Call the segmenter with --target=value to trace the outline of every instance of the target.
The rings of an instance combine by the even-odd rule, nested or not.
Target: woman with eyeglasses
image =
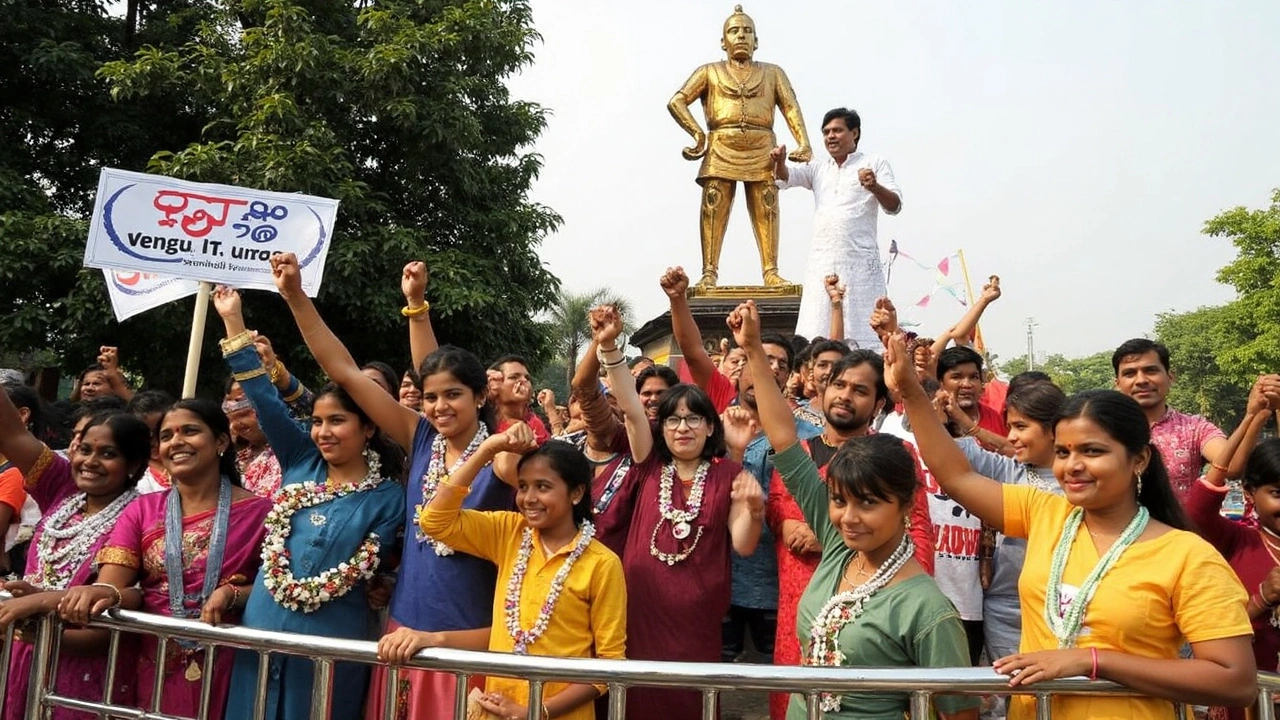
[[[618,392],[619,409],[625,417],[633,463],[625,495],[633,505],[622,559],[628,588],[628,659],[701,662],[719,662],[721,650],[721,621],[730,605],[730,548],[744,556],[755,551],[765,514],[761,486],[735,462],[725,458],[724,428],[708,395],[695,385],[679,384],[662,394],[655,426],[650,432],[638,395]],[[696,720],[702,717],[700,692],[635,687],[627,692],[628,716],[680,720]],[[626,363],[621,350],[602,342],[601,359],[604,368],[620,368]],[[652,431],[652,442],[642,437]]]

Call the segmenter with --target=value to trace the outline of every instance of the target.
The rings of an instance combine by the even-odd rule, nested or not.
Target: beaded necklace
[[[864,604],[873,594],[885,587],[911,558],[914,552],[914,544],[909,534],[904,533],[895,551],[866,582],[847,591],[833,595],[817,614],[810,629],[810,646],[804,660],[804,665],[834,667],[842,665],[846,658],[839,646],[839,635],[843,628],[858,619],[864,611]],[[820,701],[821,709],[827,712],[838,712],[841,707],[841,695],[822,692]]]
[[[1133,544],[1146,528],[1149,520],[1149,511],[1139,504],[1137,512],[1120,536],[1107,551],[1090,573],[1065,610],[1061,610],[1060,592],[1067,558],[1083,521],[1084,513],[1080,507],[1074,508],[1068,516],[1053,555],[1045,601],[1044,616],[1049,627],[1059,642],[1059,648],[1072,648],[1083,625],[1086,609],[1103,577],[1116,563],[1125,550]]]
[[[1047,492],[1052,492],[1059,487],[1055,478],[1052,480],[1045,480],[1039,473],[1037,469],[1033,464],[1024,464],[1025,472],[1033,488]]]
[[[529,647],[545,633],[559,596],[563,590],[572,567],[585,551],[595,534],[594,524],[585,521],[581,527],[576,544],[553,579],[546,598],[543,602],[537,619],[528,631],[520,627],[520,601],[524,577],[527,573],[533,546],[533,529],[526,527],[523,531],[522,540],[517,559],[510,578],[504,605],[505,626],[514,643],[513,654],[527,655]]]
[[[476,433],[468,445],[451,466],[446,471],[445,462],[447,443],[446,438],[441,434],[437,433],[432,442],[428,467],[421,480],[422,501],[415,506],[415,517],[421,517],[435,495],[440,483],[461,467],[479,448],[489,436],[488,427],[481,421]],[[447,545],[428,537],[419,526],[415,531],[418,542],[430,542],[437,556],[446,556],[454,554],[454,550]]]

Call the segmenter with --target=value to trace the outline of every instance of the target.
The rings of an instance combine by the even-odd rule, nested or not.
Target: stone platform
[[[717,353],[721,338],[733,339],[725,321],[730,312],[746,299],[754,299],[760,314],[763,334],[777,333],[789,338],[794,332],[801,300],[799,286],[789,285],[776,287],[724,286],[698,291],[691,289],[689,303],[692,314],[702,336],[704,345],[709,353]],[[630,345],[640,348],[643,354],[658,363],[678,368],[682,355],[672,335],[670,311],[645,322],[629,339]]]

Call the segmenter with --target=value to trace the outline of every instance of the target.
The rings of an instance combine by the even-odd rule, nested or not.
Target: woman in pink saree
[[[115,606],[164,615],[199,618],[216,623],[230,616],[237,617],[259,563],[265,516],[272,507],[270,501],[240,488],[227,418],[215,402],[190,398],[176,403],[159,421],[159,451],[174,485],[169,491],[142,496],[126,509],[98,556],[100,568],[97,584],[70,589],[58,608],[65,620],[82,625],[91,617]],[[200,647],[175,641],[169,648],[165,667],[158,669],[164,679],[159,709],[163,714],[194,717],[199,715],[204,653]],[[158,643],[153,636],[142,639],[137,670],[137,701],[144,710],[152,707]],[[215,658],[208,718],[222,718],[234,653],[225,650]],[[182,584],[181,594],[171,593],[171,585]]]

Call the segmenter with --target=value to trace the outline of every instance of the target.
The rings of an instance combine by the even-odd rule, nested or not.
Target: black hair
[[[151,454],[151,431],[142,419],[131,413],[114,411],[99,413],[92,416],[84,428],[85,432],[96,426],[104,426],[111,432],[113,444],[120,452],[129,470],[123,489],[134,488],[147,469]],[[68,455],[72,457],[77,449],[72,448]]]
[[[553,471],[565,482],[570,494],[578,487],[584,488],[583,496],[572,508],[574,525],[578,526],[593,519],[594,515],[591,486],[592,474],[591,464],[582,452],[572,444],[559,440],[552,439],[544,443],[535,450],[521,458],[517,469],[522,469],[528,461],[540,457],[545,458]]]
[[[1144,338],[1135,338],[1124,342],[1113,353],[1111,361],[1114,373],[1118,376],[1120,364],[1128,357],[1141,355],[1154,351],[1166,372],[1170,371],[1170,354],[1168,348],[1163,344]]]
[[[1034,370],[1030,370],[1019,373],[1011,378],[1007,387],[1007,395],[1011,395],[1017,392],[1024,387],[1035,383],[1044,382],[1053,383],[1052,378],[1046,373]]]
[[[801,362],[800,355],[815,342],[821,338],[815,338],[812,342],[800,335],[792,335],[789,340],[789,344],[792,350],[793,364],[791,369],[796,370]]]
[[[635,378],[637,394],[639,393],[647,380],[655,376],[664,381],[670,388],[680,384],[680,380],[678,374],[668,366],[662,365],[653,365],[642,370]]]
[[[1242,485],[1245,490],[1252,491],[1268,485],[1280,485],[1280,438],[1269,438],[1259,442],[1249,456],[1242,481]]]
[[[882,357],[873,351],[866,349],[851,350],[832,365],[829,383],[847,371],[865,364],[871,366],[876,375],[875,396],[878,401],[888,401],[888,389],[884,380],[884,366]]]
[[[415,387],[421,389],[423,378],[415,368],[407,368],[400,376],[400,380],[398,380],[394,387],[397,388],[397,397],[398,395],[398,389],[404,377],[407,376]]]
[[[359,369],[364,370],[373,370],[381,376],[388,389],[388,392],[394,397],[398,397],[398,391],[401,375],[397,374],[393,368],[385,362],[375,360],[366,363]]]
[[[971,348],[963,346],[953,346],[945,349],[938,355],[936,376],[939,381],[943,379],[946,373],[958,366],[971,363],[975,364],[980,377],[983,371],[983,359],[981,355]]]
[[[1051,382],[1038,381],[1019,384],[1016,389],[1011,382],[1010,393],[1006,399],[1006,418],[1009,409],[1015,410],[1028,419],[1038,423],[1052,434],[1055,423],[1066,399],[1064,392]]]
[[[664,461],[671,461],[673,457],[666,443],[664,425],[667,418],[675,414],[680,401],[684,401],[689,412],[700,416],[710,425],[711,431],[702,452],[702,458],[707,460],[724,454],[726,450],[723,425],[709,396],[700,388],[693,384],[681,383],[671,387],[662,395],[657,412],[657,431],[655,435],[655,449]]]
[[[501,371],[503,366],[510,363],[518,363],[524,366],[527,371],[529,368],[529,363],[521,356],[512,354],[500,357],[491,364],[488,369]]]
[[[860,117],[856,111],[843,107],[839,107],[827,111],[824,115],[820,127],[824,127],[833,120],[842,118],[848,130],[860,130],[861,124]]]
[[[815,359],[822,354],[832,352],[837,352],[843,357],[852,352],[848,345],[842,341],[823,339],[817,339],[809,345],[809,358]]]
[[[27,425],[28,431],[39,440],[44,441],[47,434],[47,428],[43,402],[34,388],[26,385],[4,384],[4,388],[14,406],[19,409],[26,408],[29,414]]]
[[[205,398],[186,398],[176,402],[162,414],[157,423],[157,428],[163,427],[164,419],[174,411],[183,410],[193,413],[210,429],[215,438],[225,435],[228,439],[227,449],[218,456],[219,474],[229,477],[234,486],[242,486],[240,473],[236,463],[236,453],[231,438],[230,423],[218,402]]]
[[[812,350],[814,343],[809,343],[796,350],[793,363],[790,369],[793,372],[798,372],[812,359],[813,355]]]
[[[429,376],[447,372],[474,393],[477,398],[485,401],[479,412],[479,421],[485,424],[491,433],[496,432],[497,424],[495,411],[488,399],[488,383],[486,370],[475,355],[464,349],[451,345],[443,345],[428,355],[423,361],[418,371],[420,391]]]
[[[103,412],[122,412],[126,410],[126,402],[120,397],[113,395],[105,395],[78,402],[69,414],[69,427],[73,428],[83,418]]]
[[[344,410],[357,416],[362,426],[374,428],[374,433],[368,442],[369,449],[378,453],[381,461],[381,472],[384,477],[388,477],[401,481],[405,479],[407,470],[404,450],[383,432],[378,427],[343,387],[330,381],[314,394],[313,407],[321,399],[327,397],[334,398]]]
[[[641,355],[628,360],[629,367],[633,368],[646,361],[654,365],[658,364],[651,358],[645,355]]]
[[[873,499],[898,502],[904,509],[909,509],[914,501],[918,485],[915,460],[899,438],[888,434],[873,434],[852,438],[845,441],[826,467],[826,480],[831,491],[847,498],[855,498],[862,501]]]
[[[160,390],[147,390],[136,393],[126,404],[125,411],[133,415],[140,417],[151,413],[162,412],[174,404],[174,398],[167,392]]]
[[[1176,529],[1189,530],[1191,527],[1171,486],[1167,471],[1158,449],[1151,442],[1150,425],[1140,406],[1131,397],[1114,390],[1092,390],[1078,393],[1067,398],[1056,419],[1055,426],[1065,420],[1084,418],[1095,423],[1133,455],[1149,448],[1151,456],[1149,463],[1140,477],[1141,487],[1137,499],[1140,504],[1147,508],[1153,518]]]
[[[105,367],[96,362],[84,368],[76,377],[75,382],[70,395],[71,399],[76,402],[82,401],[80,394],[80,389],[83,384],[85,378],[89,373],[96,372],[106,373]]]
[[[786,367],[790,370],[794,365],[796,352],[791,342],[779,334],[773,333],[762,335],[761,340],[761,345],[776,345],[784,348],[786,352]]]

